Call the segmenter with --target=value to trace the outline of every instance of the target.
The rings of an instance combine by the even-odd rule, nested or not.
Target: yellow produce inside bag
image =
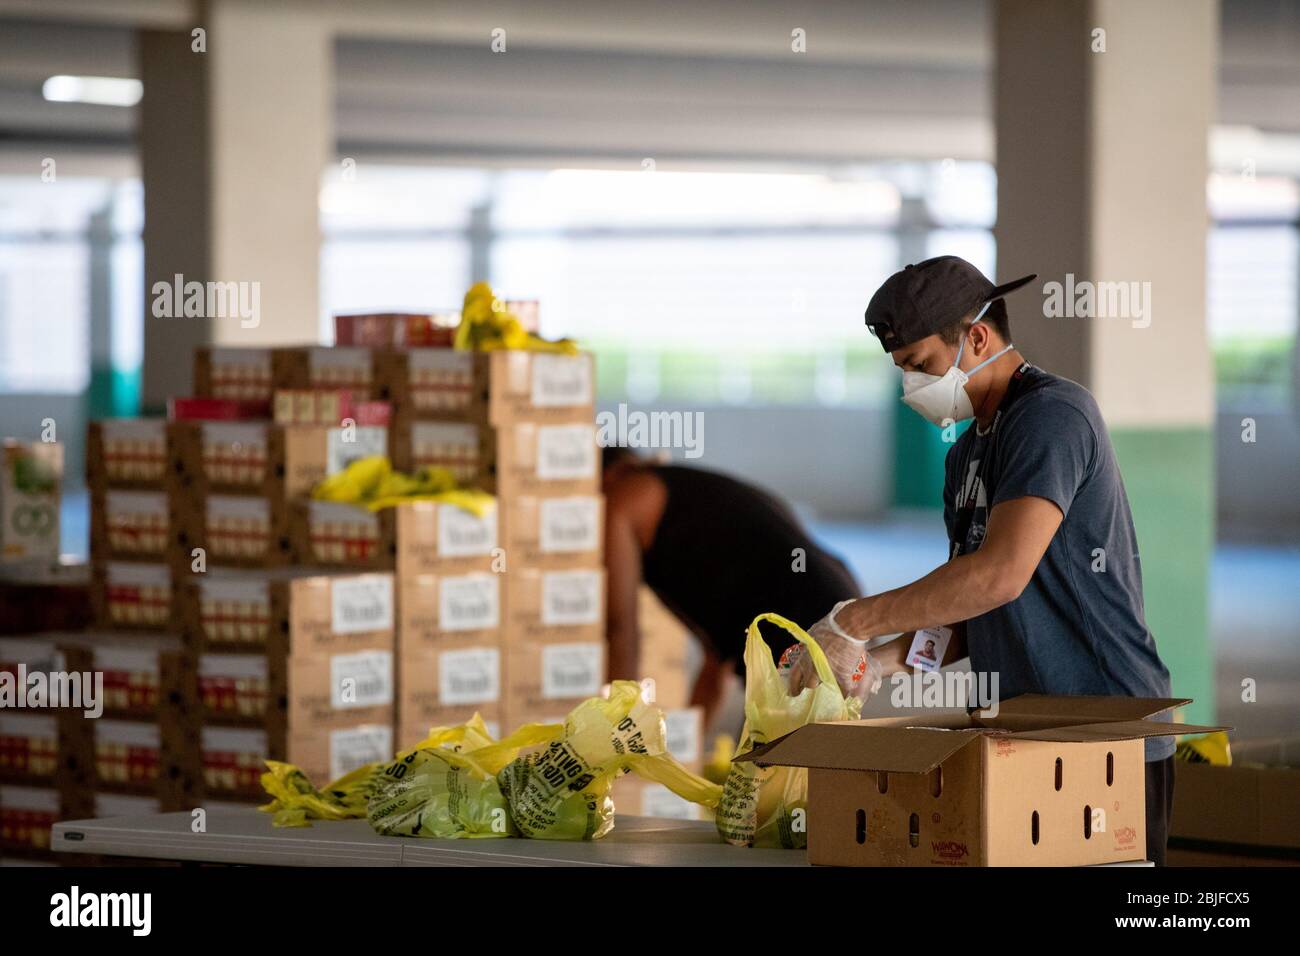
[[[547,743],[563,735],[562,724],[527,724],[499,742],[493,740],[478,714],[466,725],[432,730],[429,737],[390,763],[376,769],[365,815],[376,832],[386,835],[440,838],[491,838],[517,835],[495,775],[499,770],[517,757],[521,749]]]
[[[809,723],[858,718],[862,702],[843,696],[822,648],[799,626],[775,613],[757,616],[748,627],[746,646],[745,723],[733,758]],[[784,767],[760,767],[751,762],[733,761],[715,815],[718,832],[726,842],[743,846],[806,848],[807,769]],[[758,626],[765,621],[779,626],[802,643],[813,661],[821,683],[791,696]]]
[[[563,735],[538,753],[525,754],[509,763],[496,775],[514,822],[522,836],[539,839],[584,840],[601,838],[613,829],[615,808],[609,794],[614,779],[628,771],[663,785],[685,799],[711,807],[717,804],[722,788],[689,772],[668,753],[662,711],[643,700],[638,683],[631,681],[613,681],[609,698],[592,698],[578,705],[566,718]]]

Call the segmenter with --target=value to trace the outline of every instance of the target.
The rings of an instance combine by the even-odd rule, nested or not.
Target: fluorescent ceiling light
[[[53,102],[64,102],[127,107],[136,105],[142,97],[142,83],[135,79],[107,77],[56,75],[47,79],[43,85],[43,95],[45,100]]]

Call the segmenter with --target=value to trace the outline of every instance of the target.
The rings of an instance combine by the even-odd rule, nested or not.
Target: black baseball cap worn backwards
[[[902,348],[952,325],[984,304],[1020,288],[1036,278],[1036,273],[996,286],[970,263],[956,256],[941,256],[908,265],[885,281],[872,297],[865,313],[866,326],[880,341],[886,353]]]

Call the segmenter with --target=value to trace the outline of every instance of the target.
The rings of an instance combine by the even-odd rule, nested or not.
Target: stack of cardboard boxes
[[[258,573],[198,575],[182,592],[178,612],[189,664],[186,698],[193,701],[188,740],[181,752],[187,775],[198,779],[203,797],[229,801],[265,799],[260,780],[266,758],[299,765],[314,780],[325,782],[365,763],[390,757],[393,753],[395,594],[391,573],[325,574],[274,569]]]
[[[36,857],[49,851],[49,828],[54,821],[87,814],[93,807],[85,784],[87,745],[80,712],[46,708],[28,710],[8,707],[0,711],[0,856]],[[65,670],[65,663],[53,637],[23,638],[0,637],[0,672],[18,688],[28,673]]]
[[[379,367],[379,396],[393,405],[393,459],[399,469],[445,466],[462,482],[496,494],[496,513],[482,520],[450,508],[399,508],[398,567],[403,611],[398,640],[402,684],[399,737],[404,745],[419,739],[430,725],[461,722],[477,710],[493,729],[508,730],[531,720],[560,720],[575,703],[600,691],[604,670],[602,514],[593,400],[592,356],[515,352],[470,353],[444,349],[417,348],[383,353]],[[417,570],[407,541],[421,524],[438,547]]]
[[[409,748],[423,739],[431,727],[464,723],[478,712],[495,735],[501,732],[503,681],[503,556],[499,544],[499,513],[495,508],[480,516],[450,504],[426,501],[404,504],[397,508],[399,622],[397,637],[398,680],[397,749]]]
[[[339,348],[201,348],[194,357],[194,398],[173,398],[167,418],[101,421],[90,425],[87,460],[95,630],[51,645],[80,669],[105,673],[105,712],[98,721],[7,717],[0,729],[0,784],[12,790],[4,804],[34,814],[87,815],[117,799],[138,799],[162,810],[264,798],[259,782],[266,758],[291,762],[320,782],[419,742],[432,726],[462,723],[478,712],[497,735],[530,721],[556,722],[605,684],[603,521],[592,356],[510,351],[475,353],[448,349],[448,324],[434,316],[338,317]],[[417,501],[382,511],[309,500],[311,488],[358,457],[388,455],[398,470],[447,466],[462,484],[496,494],[497,505],[483,514],[439,502]],[[699,714],[686,708],[687,635],[663,612],[647,626],[646,687],[666,707],[673,752],[694,768],[701,757]],[[636,792],[634,813],[655,806],[656,795]]]
[[[396,588],[392,573],[396,545],[391,524],[362,508],[309,501],[311,488],[355,459],[388,452],[388,406],[374,401],[374,356],[369,348],[200,349],[195,355],[195,401],[189,405],[173,402],[173,419],[169,432],[172,469],[184,490],[183,561],[174,618],[185,641],[192,717],[182,759],[205,799],[263,800],[260,778],[266,758],[293,762],[318,781],[392,755],[395,685]],[[200,547],[207,566],[200,574],[193,562]]]

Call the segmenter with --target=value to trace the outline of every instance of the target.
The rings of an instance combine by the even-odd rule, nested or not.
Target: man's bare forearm
[[[856,638],[865,639],[881,635],[961,622],[985,613],[1014,599],[1013,587],[996,563],[976,552],[955,558],[912,584],[873,596],[857,600],[840,611],[836,620],[847,633]]]

